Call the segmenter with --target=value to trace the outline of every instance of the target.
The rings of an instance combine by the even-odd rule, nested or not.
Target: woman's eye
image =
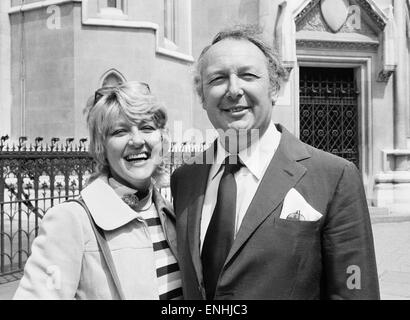
[[[113,136],[117,136],[125,134],[127,131],[125,129],[121,128],[120,129],[116,129],[112,131],[111,135]]]

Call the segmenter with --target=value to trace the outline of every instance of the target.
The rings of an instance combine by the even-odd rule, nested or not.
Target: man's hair
[[[213,45],[225,39],[246,40],[257,46],[266,57],[270,83],[270,90],[275,93],[279,92],[281,81],[286,77],[287,73],[281,62],[278,54],[272,47],[265,43],[262,37],[262,31],[258,26],[252,25],[238,25],[224,30],[220,32],[215,36],[210,45],[206,46],[202,51],[197,61],[194,79],[195,90],[201,99],[202,103],[204,102],[203,87],[202,71],[204,59],[204,56]]]
[[[167,113],[165,108],[151,93],[146,91],[146,87],[142,86],[140,82],[135,81],[125,83],[119,86],[100,88],[97,93],[101,90],[107,92],[96,101],[96,94],[89,98],[84,112],[86,118],[90,141],[89,152],[97,164],[97,169],[95,174],[91,177],[89,182],[91,182],[101,175],[110,175],[110,165],[108,162],[106,152],[106,142],[109,134],[118,119],[123,118],[128,122],[132,124],[137,124],[142,121],[152,121],[156,127],[161,130],[164,139],[163,144],[164,149],[168,137],[166,128],[167,118]],[[159,184],[165,182],[166,176],[166,168],[164,162],[157,167],[153,177]]]

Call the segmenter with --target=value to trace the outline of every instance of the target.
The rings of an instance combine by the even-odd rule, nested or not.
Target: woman
[[[86,109],[90,140],[90,152],[98,165],[97,172],[90,179],[89,183],[81,192],[81,202],[72,201],[60,204],[50,209],[44,217],[39,234],[33,243],[31,255],[26,264],[24,276],[13,299],[180,299],[182,295],[180,275],[175,253],[175,218],[169,205],[161,196],[155,187],[165,176],[165,169],[162,160],[167,115],[165,110],[150,93],[147,85],[137,82],[99,89]],[[102,232],[109,249],[119,285],[115,281],[97,242],[92,226],[92,220]],[[87,207],[92,219],[86,215]]]

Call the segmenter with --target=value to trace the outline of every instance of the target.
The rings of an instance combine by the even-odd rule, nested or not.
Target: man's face
[[[267,63],[266,57],[258,47],[247,40],[225,39],[212,46],[205,55],[203,59],[202,74],[204,101],[203,106],[206,111],[211,122],[215,128],[225,131],[232,128],[236,131],[243,130],[259,129],[259,137],[264,134],[271,120],[272,108],[272,100]]]

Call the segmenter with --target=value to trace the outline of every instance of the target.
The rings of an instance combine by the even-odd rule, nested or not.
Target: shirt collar
[[[281,134],[277,129],[273,122],[271,122],[268,127],[264,135],[261,137],[246,149],[240,151],[238,155],[241,161],[254,176],[259,180],[261,180],[265,171],[273,157],[278,147],[281,138]],[[217,140],[217,150],[215,158],[215,162],[210,171],[210,176],[213,180],[220,171],[221,166],[226,157],[231,154],[224,149],[219,137]]]

